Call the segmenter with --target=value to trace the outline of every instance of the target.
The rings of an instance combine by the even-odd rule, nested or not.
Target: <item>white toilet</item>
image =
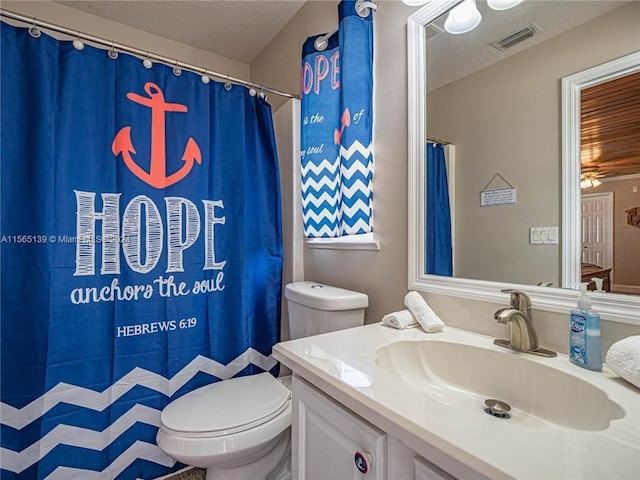
[[[156,442],[165,453],[182,463],[207,469],[207,480],[284,480],[290,478],[290,453],[291,393],[287,385],[289,378],[276,379],[267,372],[217,382],[185,394],[167,406],[161,413],[161,423]],[[312,282],[307,281],[288,284],[285,289],[288,307],[290,334],[292,339],[359,326],[364,323],[364,310],[368,305],[368,297],[364,294]]]

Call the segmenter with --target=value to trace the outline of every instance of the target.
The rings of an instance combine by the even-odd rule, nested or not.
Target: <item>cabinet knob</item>
[[[373,457],[370,453],[366,452],[357,451],[354,456],[354,461],[357,468],[362,474],[368,473],[370,469],[373,462]]]

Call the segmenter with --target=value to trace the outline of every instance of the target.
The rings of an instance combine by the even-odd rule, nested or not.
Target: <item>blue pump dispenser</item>
[[[602,371],[601,335],[599,314],[592,309],[590,297],[587,294],[587,283],[580,283],[581,296],[578,298],[577,309],[570,312],[570,334],[569,357],[571,362],[581,367],[591,370],[598,371]]]

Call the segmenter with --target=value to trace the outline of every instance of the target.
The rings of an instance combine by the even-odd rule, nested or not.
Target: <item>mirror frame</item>
[[[412,290],[502,304],[509,303],[509,295],[500,291],[505,288],[515,288],[526,292],[530,297],[535,309],[566,314],[575,307],[579,292],[574,290],[430,275],[424,274],[426,213],[425,202],[425,173],[426,118],[426,39],[424,30],[427,25],[463,0],[433,0],[407,19],[408,131],[408,288]],[[562,229],[562,279],[569,282],[577,275],[579,263],[577,259],[569,260],[567,254],[573,250],[579,253],[580,221],[576,218],[567,224],[568,215],[579,211],[580,200],[578,152],[579,136],[579,89],[598,83],[592,80],[582,80],[579,73],[563,79],[563,142],[562,151],[563,179],[562,211],[563,223],[568,227]],[[594,309],[599,312],[602,319],[631,324],[640,325],[640,297],[629,295],[605,294],[592,294]],[[640,58],[640,53],[635,52],[635,59]],[[572,273],[565,277],[566,268]],[[568,131],[572,134],[565,138]]]

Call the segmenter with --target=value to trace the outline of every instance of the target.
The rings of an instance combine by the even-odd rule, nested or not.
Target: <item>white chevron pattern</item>
[[[370,200],[372,195],[370,178],[372,178],[373,164],[371,158],[371,144],[365,147],[356,139],[348,148],[341,147],[340,154],[345,161],[341,161],[341,176],[342,180],[341,189],[342,200],[341,205],[341,235],[367,233],[372,230],[372,210]],[[347,163],[354,154],[358,155],[348,168]]]
[[[324,159],[317,165],[310,161],[302,167],[302,201],[304,210],[303,219],[305,226],[305,235],[311,237],[320,237],[325,236],[334,237],[338,234],[337,223],[339,213],[340,191],[340,176],[339,171],[340,165],[339,157],[332,160]],[[329,222],[331,226],[325,224],[318,229],[310,224],[310,220],[318,223]],[[318,196],[315,192],[323,191]]]
[[[302,166],[302,190],[303,218],[306,236],[315,238],[322,237],[334,237],[346,234],[353,234],[371,231],[371,208],[370,201],[364,201],[362,196],[371,199],[371,189],[370,180],[373,172],[372,151],[372,143],[365,147],[360,141],[356,140],[348,147],[340,145],[339,158],[332,162],[326,159],[315,166],[311,161]],[[361,211],[369,220],[351,219]],[[358,155],[348,168],[346,165],[353,155]],[[318,196],[314,193],[322,191]],[[313,179],[309,172],[313,172]],[[337,230],[336,223],[340,224]]]
[[[306,198],[303,198],[302,204],[304,209],[310,204],[314,206],[316,210],[325,202],[330,206],[335,208],[338,201],[336,196],[332,195],[327,192],[323,192],[319,197],[315,197],[309,194]]]
[[[332,179],[328,177],[321,178],[317,181],[312,178],[309,178],[302,182],[302,185],[305,196],[309,196],[313,197],[313,194],[308,190],[311,186],[314,190],[318,191],[324,187],[328,187],[332,191],[336,190],[341,182],[338,176]]]
[[[353,217],[358,211],[362,211],[369,214],[371,209],[369,204],[365,202],[361,199],[360,199],[350,206],[343,204],[341,209],[343,216],[346,215],[349,217]]]
[[[46,480],[112,480],[125,470],[131,463],[137,459],[142,459],[169,467],[175,465],[175,460],[168,456],[157,446],[147,442],[137,441],[110,464],[105,470],[100,472],[88,470],[65,467],[57,467],[51,474],[46,477]]]
[[[102,411],[134,387],[138,385],[160,392],[170,397],[199,372],[207,373],[221,379],[231,378],[251,363],[268,372],[278,362],[271,356],[267,357],[250,347],[246,351],[226,365],[199,355],[187,365],[170,380],[160,375],[137,367],[101,393],[95,391],[61,382],[37,399],[22,408],[16,408],[4,403],[0,403],[0,423],[16,429],[20,429],[29,424],[57,405],[62,402],[97,411]]]
[[[365,147],[360,141],[356,140],[348,147],[340,145],[340,158],[346,161],[337,162],[330,162],[326,159],[315,166],[311,161],[302,167],[302,192],[303,218],[305,226],[305,235],[312,237],[334,237],[341,234],[346,235],[371,231],[371,205],[369,201],[365,201],[362,197],[371,199],[371,184],[365,179],[370,179],[373,171],[373,163],[371,159],[371,144]],[[350,167],[345,166],[353,155],[359,155],[363,159],[355,158]],[[367,222],[361,218],[355,219],[359,211],[368,218]],[[309,172],[313,172],[317,179],[304,176]],[[335,229],[336,222],[340,223],[340,232]],[[323,190],[317,197],[313,191],[318,192]],[[335,175],[339,166],[339,175]]]
[[[363,177],[368,177],[372,169],[370,163],[366,165],[361,162],[354,162],[352,166],[348,169],[345,165],[341,167],[341,178],[343,179],[350,180],[356,173],[360,173]]]
[[[325,225],[318,229],[312,228],[313,234],[313,238],[318,238],[327,237],[332,238],[338,236],[338,230],[336,227],[332,227]]]
[[[367,233],[371,232],[371,227],[370,223],[364,220],[360,219],[351,226],[345,224],[343,225],[342,234],[347,235],[363,233]]]
[[[326,209],[324,209],[319,212],[315,212],[311,210],[304,214],[303,213],[303,218],[305,222],[312,220],[317,224],[320,224],[324,220],[328,220],[332,223],[336,221],[337,217],[337,211],[332,211],[330,212]]]
[[[366,148],[363,144],[356,139],[347,149],[341,144],[340,151],[340,156],[345,158],[350,159],[351,157],[356,151],[360,153],[364,158],[368,158],[371,154],[371,149],[372,145],[370,143]]]
[[[331,161],[327,159],[323,159],[317,166],[312,162],[307,162],[307,164],[301,167],[301,172],[303,176],[307,175],[309,172],[313,172],[316,176],[326,170],[329,174],[335,175],[337,171],[340,163],[336,160]]]
[[[0,448],[0,456],[2,460],[2,468],[17,473],[21,472],[40,460],[56,447],[61,444],[100,451],[106,448],[109,444],[137,422],[145,423],[154,426],[160,426],[160,411],[137,403],[128,411],[102,432],[80,427],[61,424],[56,427],[38,441],[26,448],[20,452],[13,451],[8,449]]]
[[[363,192],[368,199],[370,196],[371,190],[370,186],[366,184],[360,179],[356,181],[355,180],[354,184],[349,187],[345,185],[342,186],[341,191],[343,198],[347,199],[351,199],[357,192]]]

